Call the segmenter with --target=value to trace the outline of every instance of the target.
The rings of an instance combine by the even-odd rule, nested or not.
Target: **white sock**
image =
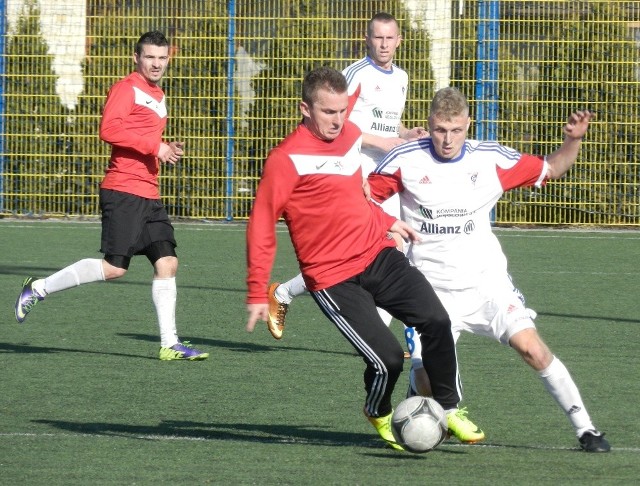
[[[586,410],[578,389],[564,364],[559,359],[554,356],[550,365],[539,373],[546,389],[553,397],[564,412],[576,431],[576,435],[579,437],[587,430],[595,429]]]
[[[286,282],[281,284],[276,288],[275,295],[278,301],[283,304],[290,304],[293,299],[298,296],[303,294],[307,290],[302,275],[298,274],[297,276]]]
[[[175,319],[175,313],[177,296],[176,279],[173,277],[162,279],[153,279],[152,286],[152,297],[156,310],[162,347],[171,347],[179,342],[177,334]]]
[[[47,278],[34,281],[33,287],[41,296],[75,287],[87,283],[105,280],[103,270],[102,259],[83,259],[60,270]]]

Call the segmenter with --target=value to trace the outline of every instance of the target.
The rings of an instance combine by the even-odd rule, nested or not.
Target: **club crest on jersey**
[[[476,182],[477,182],[478,174],[476,171],[475,173],[471,174],[470,175],[470,179],[473,185],[475,186]]]

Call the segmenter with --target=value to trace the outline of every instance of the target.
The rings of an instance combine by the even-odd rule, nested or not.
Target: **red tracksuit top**
[[[247,284],[248,288],[247,303],[266,303],[268,282],[276,251],[275,224],[283,215],[308,290],[315,291],[330,287],[362,272],[384,248],[395,246],[394,240],[387,238],[387,231],[396,220],[374,204],[366,200],[362,189],[363,181],[361,166],[361,131],[354,123],[347,121],[340,135],[332,141],[319,140],[302,123],[277,146],[271,151],[266,160],[247,229]]]
[[[158,180],[159,163],[157,157],[167,119],[167,112],[164,93],[160,87],[143,79],[138,73],[134,72],[116,83],[110,88],[103,111],[100,127],[100,138],[112,146],[110,161],[100,188],[123,192],[150,199],[159,199]]]

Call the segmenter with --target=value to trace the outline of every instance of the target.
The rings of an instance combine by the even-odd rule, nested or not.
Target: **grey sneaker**
[[[27,315],[39,301],[44,300],[44,297],[40,296],[32,287],[32,284],[36,279],[32,277],[27,277],[23,282],[22,289],[15,303],[15,316],[18,323],[23,323]]]

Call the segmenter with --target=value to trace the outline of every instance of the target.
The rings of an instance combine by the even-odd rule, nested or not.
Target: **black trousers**
[[[397,319],[420,332],[424,366],[429,376],[435,400],[446,409],[455,408],[460,400],[457,384],[457,361],[449,316],[426,279],[402,253],[392,247],[382,251],[372,263],[360,274],[329,288],[310,293],[319,307],[357,351],[365,363],[364,381],[366,393],[365,410],[370,416],[385,416],[392,411],[391,395],[403,367],[403,347],[380,317],[375,307],[384,309]]]

